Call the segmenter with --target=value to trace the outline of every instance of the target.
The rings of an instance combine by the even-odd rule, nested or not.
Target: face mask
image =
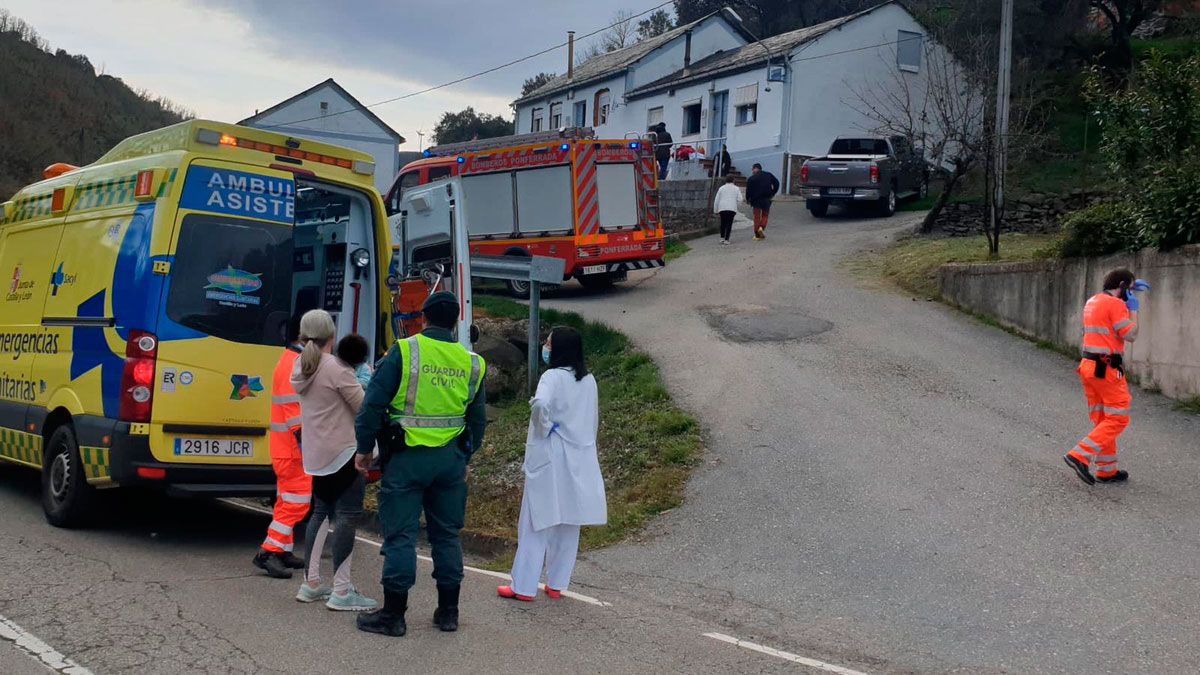
[[[541,356],[543,361],[546,365],[550,365],[550,361],[551,353],[550,348],[543,345],[541,352]]]

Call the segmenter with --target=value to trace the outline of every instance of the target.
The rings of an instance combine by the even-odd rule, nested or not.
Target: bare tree
[[[922,223],[922,232],[929,232],[966,177],[981,168],[985,169],[985,182],[991,182],[990,168],[995,157],[994,126],[995,100],[992,85],[995,78],[997,46],[991,36],[977,36],[970,41],[970,56],[961,62],[937,43],[926,43],[924,53],[924,73],[919,76],[903,72],[891,66],[889,79],[851,88],[853,99],[848,103],[871,122],[868,131],[881,134],[905,136],[915,147],[923,147],[926,159],[943,178],[943,189]],[[1039,89],[1031,77],[1014,77],[1009,139],[1010,161],[1015,165],[1041,144],[1046,107],[1038,94]],[[1001,218],[994,229],[985,228],[991,254],[998,254]],[[1027,74],[1031,71],[1025,63],[1017,63],[1014,73]],[[977,64],[969,69],[964,63]]]
[[[599,43],[604,52],[610,52],[630,46],[636,42],[637,28],[634,24],[632,11],[624,10],[617,10],[611,17],[611,26],[598,37]]]

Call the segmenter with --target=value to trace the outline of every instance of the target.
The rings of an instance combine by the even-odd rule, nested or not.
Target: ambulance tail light
[[[878,184],[880,180],[880,170],[878,164],[872,164],[869,169],[870,175],[870,182],[873,184]]]
[[[119,418],[123,421],[134,423],[146,423],[150,421],[153,398],[153,388],[155,376],[157,351],[157,338],[151,333],[134,330],[128,337],[126,349],[126,357],[123,369],[119,402]]]

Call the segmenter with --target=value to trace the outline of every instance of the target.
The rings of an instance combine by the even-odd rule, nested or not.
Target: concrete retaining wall
[[[1200,246],[1189,246],[1167,253],[1150,250],[1101,258],[989,264],[950,264],[939,269],[939,286],[944,299],[960,307],[992,318],[1031,337],[1047,341],[1066,349],[1077,350],[1082,338],[1082,308],[1088,298],[1101,290],[1103,277],[1111,270],[1125,266],[1152,283],[1155,289],[1143,295],[1140,336],[1127,350],[1127,358],[1132,358],[1131,375],[1144,387],[1153,387],[1174,398],[1200,397]]]
[[[665,228],[669,234],[684,234],[703,230],[714,223],[711,207],[710,195],[711,181],[707,179],[701,180],[669,180],[659,182],[660,206]]]

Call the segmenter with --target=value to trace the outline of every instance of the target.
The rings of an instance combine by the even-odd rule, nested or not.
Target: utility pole
[[[1014,10],[1014,0],[1003,0],[1000,39],[997,91],[997,105],[995,125],[995,141],[994,192],[990,217],[994,246],[993,255],[999,252],[999,235],[1004,212],[1004,195],[1008,153],[1008,141],[1011,89],[1012,49]]]

